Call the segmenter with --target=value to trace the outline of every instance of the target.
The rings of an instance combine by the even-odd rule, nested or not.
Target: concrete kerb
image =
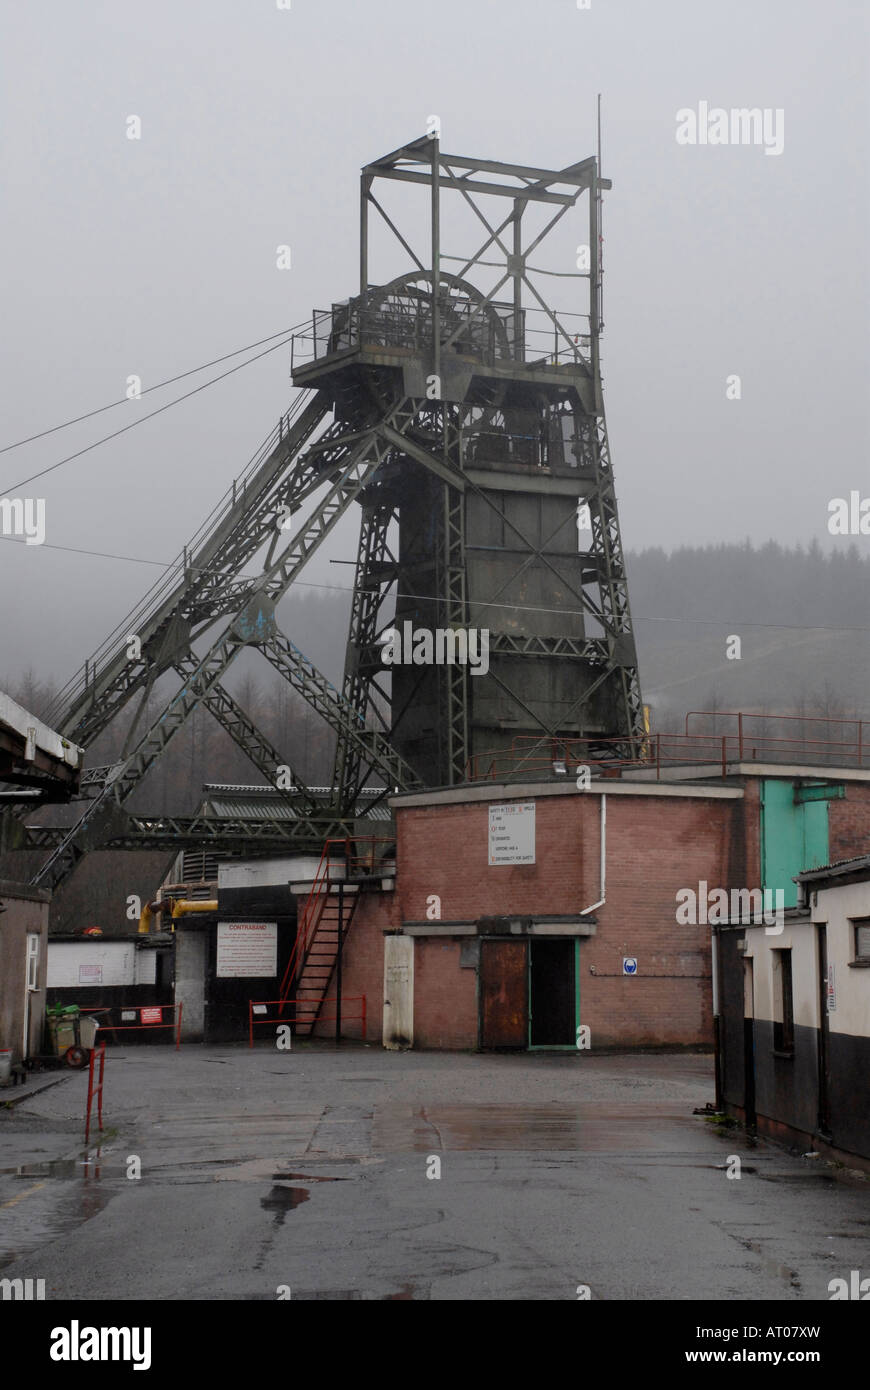
[[[24,1101],[31,1099],[42,1092],[71,1079],[73,1072],[69,1071],[59,1076],[56,1076],[37,1085],[11,1088],[13,1094],[7,1097],[4,1093],[6,1087],[0,1093],[0,1109],[10,1110]]]

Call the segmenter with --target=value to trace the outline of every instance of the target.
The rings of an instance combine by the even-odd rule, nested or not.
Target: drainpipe
[[[600,794],[600,899],[580,911],[580,916],[587,915],[604,904],[606,900],[606,796],[603,790]]]
[[[713,1029],[714,1039],[714,1059],[715,1109],[718,1114],[722,1109],[722,1087],[721,1082],[722,1070],[721,1043],[722,1037],[720,1023],[719,1000],[720,990],[719,985],[720,929],[718,925],[712,925],[711,936]]]

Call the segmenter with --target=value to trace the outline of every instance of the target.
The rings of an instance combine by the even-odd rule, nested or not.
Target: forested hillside
[[[650,549],[628,555],[627,564],[644,699],[653,707],[653,728],[680,728],[687,709],[748,710],[836,717],[870,716],[870,620],[870,561],[855,547],[827,555],[817,546],[789,549],[772,542],[759,549],[730,545],[676,550]],[[257,774],[240,751],[206,713],[199,708],[130,802],[131,809],[184,813],[196,809],[204,782],[258,782]],[[253,654],[234,668],[225,683],[310,786],[330,780],[334,737],[315,714]],[[168,865],[166,855],[92,854],[56,903],[53,929],[73,929],[95,923],[118,927],[118,904],[127,894],[152,895]],[[307,595],[286,601],[279,615],[284,630],[329,678],[340,684],[348,608],[347,592],[311,588]],[[38,716],[46,714],[64,671],[19,671],[6,651],[0,685]],[[89,763],[109,762],[121,752],[125,727],[112,727],[88,752]],[[27,877],[35,865],[26,855],[6,855],[0,863],[0,876]],[[74,808],[49,807],[40,814],[47,823],[68,823]],[[740,637],[741,659],[727,659],[728,638]],[[156,713],[161,687],[151,701]]]

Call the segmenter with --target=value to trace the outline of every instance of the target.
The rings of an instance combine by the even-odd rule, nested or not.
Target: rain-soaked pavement
[[[81,1145],[86,1077],[80,1073],[0,1114],[0,1277],[45,1279],[46,1299],[391,1299],[574,1300],[586,1285],[593,1300],[829,1300],[828,1281],[870,1267],[870,1179],[724,1130],[692,1111],[714,1098],[709,1056],[391,1054],[380,1049],[302,1044],[290,1054],[241,1048],[129,1049],[107,1054],[103,1141],[86,1152]],[[733,1155],[741,1159],[740,1179],[729,1177]]]

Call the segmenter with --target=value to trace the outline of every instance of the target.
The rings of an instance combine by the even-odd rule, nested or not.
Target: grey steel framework
[[[86,749],[131,700],[138,703],[119,761],[84,773],[85,812],[71,830],[29,830],[20,843],[52,851],[33,882],[56,888],[90,849],[106,845],[193,846],[219,839],[242,848],[317,844],[325,837],[377,829],[359,813],[393,792],[460,782],[475,754],[521,743],[539,751],[555,737],[580,739],[589,756],[635,756],[643,738],[643,714],[602,398],[599,353],[601,322],[600,210],[604,180],[593,157],[557,171],[444,154],[436,137],[423,137],[362,170],[359,295],[314,315],[291,345],[296,401],[170,572],[68,686],[53,719],[63,734]],[[306,787],[296,773],[284,795],[294,814],[271,825],[246,821],[210,828],[207,818],[128,815],[123,806],[199,704],[209,709],[270,785],[287,759],[258,729],[221,682],[235,657],[256,647],[295,690],[322,715],[338,737],[334,782],[329,796]],[[275,607],[354,502],[361,520],[343,686],[337,690],[277,627]],[[408,630],[489,631],[489,670],[475,676],[466,664],[384,666],[384,633]],[[589,269],[552,271],[585,291],[579,311],[554,311],[538,288],[540,244],[583,197],[589,202],[583,229]],[[387,209],[380,184],[422,185],[429,202],[427,247],[418,254]],[[449,255],[442,248],[442,203],[449,192],[483,227],[483,242],[469,253]],[[384,285],[369,282],[375,216],[398,242],[406,268]],[[169,672],[180,678],[176,692],[153,713],[154,683]],[[589,507],[590,539],[580,550],[576,516],[581,502]],[[142,653],[131,656],[130,633],[138,636]]]

